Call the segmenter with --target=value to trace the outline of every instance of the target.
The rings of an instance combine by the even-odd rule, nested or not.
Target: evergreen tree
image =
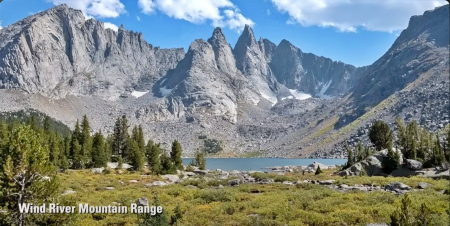
[[[376,121],[372,126],[370,129],[369,133],[369,137],[371,141],[375,146],[377,150],[377,151],[381,151],[383,149],[387,148],[389,142],[392,142],[393,138],[392,132],[387,124],[382,121]]]
[[[400,153],[399,155],[398,151],[394,151],[392,147],[392,142],[391,140],[388,144],[388,150],[387,154],[382,163],[382,165],[384,173],[389,174],[394,170],[398,168],[400,164],[399,162],[400,160]]]
[[[108,159],[107,160],[106,149],[106,143],[104,137],[101,132],[100,130],[99,132],[95,133],[93,137],[92,154],[92,159],[93,167],[106,167]]]
[[[205,170],[206,168],[206,160],[204,156],[204,153],[200,151],[198,152],[197,153],[195,158],[196,166],[201,170]]]
[[[445,148],[444,155],[446,162],[450,162],[450,127],[447,131],[447,135]]]
[[[359,162],[363,160],[364,158],[364,152],[361,141],[358,141],[357,148],[357,162]]]
[[[170,225],[175,226],[179,225],[179,224],[182,220],[183,214],[181,210],[179,205],[177,205],[174,211],[174,215],[171,216],[171,218]]]
[[[170,157],[167,153],[168,152],[164,151],[163,152],[160,158],[161,164],[161,173],[164,174],[175,174],[176,172],[176,168],[172,161]]]
[[[182,151],[181,144],[176,140],[174,140],[172,144],[172,149],[170,155],[172,161],[175,166],[178,170],[183,170],[184,168],[181,156],[182,155]]]
[[[150,140],[146,148],[146,156],[148,163],[149,166],[152,172],[152,174],[157,175],[161,174],[162,167],[161,166],[160,156],[161,152],[160,148],[160,144],[152,145],[150,147]]]
[[[53,131],[48,131],[48,140],[47,142],[49,146],[49,158],[50,162],[54,164],[55,166],[59,165],[59,160],[61,148],[60,150],[60,141],[57,136]]]
[[[401,205],[400,209],[394,212],[391,216],[391,221],[390,225],[393,226],[415,226],[414,217],[411,212],[411,201],[408,195],[409,194],[406,194],[401,201]]]
[[[128,132],[129,127],[128,120],[126,117],[126,115],[123,115],[121,119],[120,130],[121,131],[120,136],[120,141],[121,147],[120,152],[124,160],[127,160],[128,158],[129,153],[127,153],[128,147],[127,148],[128,140],[130,137],[129,133]]]
[[[157,214],[154,216],[153,216],[149,213],[143,215],[143,218],[139,224],[139,226],[168,226],[170,225],[165,211],[164,210],[161,214]],[[152,206],[160,206],[160,204],[158,196],[156,192],[154,192],[154,196]]]
[[[129,139],[129,142],[127,146],[128,148],[129,158],[133,167],[134,170],[139,171],[143,169],[145,161],[145,157],[143,152],[139,147],[138,142],[132,139]]]
[[[50,117],[46,116],[44,122],[44,132],[48,133],[49,131],[50,133],[51,128],[50,121]]]
[[[320,174],[324,172],[320,169],[320,166],[318,166],[316,170],[315,175],[319,175]]]
[[[355,156],[353,155],[353,151],[349,148],[347,143],[346,142],[344,146],[347,151],[347,164],[345,168],[347,168],[353,165],[354,163],[355,165]]]
[[[79,125],[79,121],[77,120],[74,130],[72,134],[70,147],[70,151],[69,155],[71,159],[74,159],[76,154],[77,155],[78,155],[80,150],[76,150],[75,145],[76,142],[79,146],[79,140],[81,136],[81,130]]]
[[[90,134],[90,125],[88,119],[86,115],[84,115],[82,120],[81,127],[81,135],[79,139],[79,142],[81,146],[80,160],[82,161],[82,166],[84,167],[90,165],[91,161],[91,160],[92,138]]]
[[[144,134],[143,129],[141,125],[139,125],[138,130],[138,134],[137,139],[138,145],[141,151],[144,152],[145,146],[146,145],[145,142]]]
[[[407,144],[407,135],[405,123],[403,119],[399,118],[396,119],[396,124],[398,129],[397,136],[399,145],[405,148],[406,148]]]
[[[56,172],[49,159],[49,155],[48,146],[42,145],[43,141],[40,135],[28,125],[21,125],[16,128],[14,128],[8,142],[9,148],[4,151],[5,159],[2,159],[0,171],[0,193],[2,202],[0,204],[5,208],[10,216],[10,225],[17,225],[22,226],[27,224],[29,216],[25,213],[19,212],[19,205],[30,203],[38,204],[48,202],[57,193],[58,185],[56,178]]]
[[[111,149],[112,147],[112,152],[114,155],[118,155],[122,153],[120,153],[121,147],[121,119],[119,116],[116,121],[114,126],[114,130],[112,140],[112,144]]]

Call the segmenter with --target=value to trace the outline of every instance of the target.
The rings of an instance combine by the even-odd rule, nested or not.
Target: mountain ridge
[[[191,154],[202,147],[202,140],[197,139],[200,135],[223,141],[225,155],[235,156],[244,153],[256,151],[266,156],[305,157],[310,154],[317,156],[332,152],[334,156],[342,156],[342,149],[336,142],[351,137],[363,130],[375,119],[385,117],[389,121],[395,115],[411,115],[416,119],[422,111],[438,123],[449,123],[445,115],[434,116],[427,109],[411,113],[411,106],[389,105],[385,108],[389,113],[381,111],[369,117],[370,109],[416,83],[419,88],[427,85],[416,80],[435,81],[444,86],[449,82],[440,74],[448,65],[448,46],[445,42],[448,32],[444,27],[448,9],[439,8],[412,19],[410,23],[411,29],[405,29],[389,50],[371,66],[357,67],[310,53],[305,53],[284,38],[278,45],[265,38],[256,39],[252,28],[247,25],[233,48],[220,28],[215,28],[210,38],[194,40],[187,51],[181,48],[163,49],[149,44],[139,32],[128,31],[122,26],[116,31],[105,29],[103,23],[92,19],[86,20],[80,11],[71,9],[66,5],[61,5],[22,20],[0,30],[0,111],[13,111],[25,108],[39,110],[72,127],[80,114],[87,114],[92,120],[92,128],[101,129],[123,114],[129,116],[131,124],[143,124],[147,137],[163,143],[176,138],[182,142],[187,154]],[[445,94],[436,96],[438,109],[449,105],[444,100]],[[335,133],[343,135],[333,143],[322,142]],[[358,125],[345,133],[341,132],[363,116],[367,119],[357,121]],[[425,94],[416,87],[412,92],[422,98]],[[413,96],[409,103],[417,105],[422,100]],[[383,94],[379,87],[378,82],[387,87]],[[444,25],[437,23],[435,18],[444,19]],[[42,27],[45,32],[37,31],[37,26]],[[140,96],[134,96],[135,91],[141,91]],[[397,63],[385,64],[393,59]],[[105,128],[106,133],[113,128]],[[399,50],[393,47],[401,45]]]

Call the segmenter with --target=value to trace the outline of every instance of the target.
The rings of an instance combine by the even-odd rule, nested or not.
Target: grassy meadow
[[[124,205],[129,206],[139,198],[147,197],[152,204],[153,192],[157,192],[160,202],[169,218],[174,213],[174,209],[178,204],[184,214],[180,225],[193,226],[225,226],[229,225],[256,226],[290,226],[367,225],[368,223],[389,222],[391,213],[399,207],[403,195],[398,196],[388,192],[380,191],[369,192],[353,191],[343,193],[321,185],[305,183],[293,186],[279,183],[269,184],[242,184],[238,187],[228,187],[228,180],[220,181],[216,179],[200,178],[196,180],[185,180],[180,184],[174,184],[162,187],[146,186],[146,184],[162,179],[158,177],[125,172],[120,174],[113,170],[108,174],[95,174],[85,170],[77,170],[60,174],[60,193],[71,190],[76,192],[61,197],[59,202],[78,206],[79,203],[87,203],[92,206],[99,205]],[[371,184],[383,186],[395,181],[399,181],[413,187],[417,186],[419,182],[427,182],[434,185],[423,190],[408,192],[412,202],[412,213],[417,214],[422,203],[426,204],[433,212],[430,217],[434,226],[449,225],[449,198],[448,191],[444,194],[440,191],[449,189],[449,181],[415,177],[406,178],[358,176],[345,178],[331,175],[332,170],[325,170],[321,175],[294,173],[283,175],[257,173],[252,176],[263,178],[272,178],[276,181],[319,180],[335,179],[337,184],[353,185],[358,184]],[[136,225],[138,221],[138,214],[75,214],[76,225]],[[216,189],[221,184],[226,187]],[[109,191],[107,187],[114,187]]]

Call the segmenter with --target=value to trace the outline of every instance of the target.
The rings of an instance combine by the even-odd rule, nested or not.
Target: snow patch
[[[277,102],[277,98],[272,96],[269,94],[263,93],[265,92],[260,92],[261,96],[274,104],[271,106],[274,106]]]
[[[328,95],[323,94],[328,90],[328,89],[332,82],[332,80],[329,81],[329,82],[322,86],[321,90],[320,91],[317,95],[321,98],[325,99],[329,99],[332,97]]]
[[[291,96],[287,96],[289,97],[284,97],[280,99],[282,100],[289,99],[293,99],[295,97]]]
[[[173,89],[168,89],[164,87],[161,87],[160,90],[160,92],[162,96],[166,96],[170,94],[171,93]]]
[[[138,98],[148,93],[149,91],[142,92],[140,91],[134,91],[130,94],[133,96],[137,98]]]
[[[289,89],[290,92],[294,98],[300,100],[304,100],[312,97],[311,95],[298,91],[294,89]]]

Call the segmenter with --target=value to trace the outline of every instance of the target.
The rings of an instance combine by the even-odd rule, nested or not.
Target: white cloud
[[[0,23],[0,31],[3,27],[1,25],[1,20]]]
[[[111,18],[115,18],[120,16],[120,14],[126,13],[125,6],[118,0],[47,0],[55,5],[66,4],[70,7],[81,10],[85,15],[87,17],[92,16],[90,17]]]
[[[289,13],[290,19],[286,22],[290,24],[298,23],[304,26],[310,26],[333,27],[342,32],[356,32],[358,28],[374,31],[393,32],[405,29],[411,16],[416,15],[421,15],[424,11],[429,10],[441,5],[448,4],[444,1],[432,0],[427,1],[419,0],[359,0],[301,0],[271,0],[277,10],[283,13]]]
[[[156,5],[155,4],[152,0],[139,0],[138,3],[139,7],[141,8],[143,13],[146,14],[150,14],[154,12],[155,10]]]
[[[240,32],[244,27],[246,23],[251,26],[255,25],[253,21],[243,16],[235,5],[229,0],[139,0],[138,4],[144,14],[150,14],[156,11],[159,11],[172,18],[185,20],[195,24],[201,24],[210,21],[213,26],[227,27]]]
[[[266,12],[268,13],[266,14],[270,16],[271,14],[271,12],[268,8]]]
[[[120,16],[120,14],[126,13],[125,6],[118,0],[46,0],[56,5],[65,4],[72,8],[77,9],[82,11],[86,19],[95,19],[95,17],[104,18],[115,18]],[[104,22],[105,29],[109,28],[113,30],[118,31],[118,26],[109,22]]]
[[[117,32],[118,30],[118,26],[109,22],[104,22],[104,28],[107,29],[109,28]]]
[[[136,18],[139,22],[141,20],[139,16],[136,17]]]

